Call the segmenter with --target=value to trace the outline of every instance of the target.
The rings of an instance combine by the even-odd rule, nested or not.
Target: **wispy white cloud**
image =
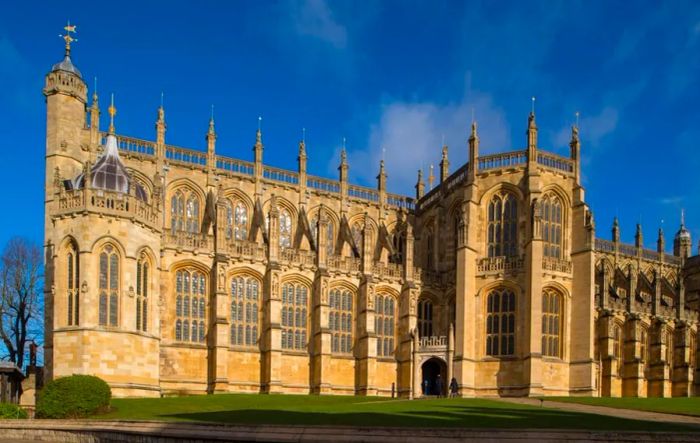
[[[582,142],[593,148],[600,146],[602,139],[616,129],[619,119],[619,113],[617,109],[610,107],[605,107],[597,114],[590,116],[582,115],[579,125]],[[566,146],[570,140],[571,134],[571,127],[565,127],[560,129],[555,137],[555,142],[557,146]]]
[[[346,47],[348,37],[346,27],[338,22],[331,8],[326,0],[302,0],[292,2],[291,9],[296,31],[300,34],[317,38],[332,45],[337,48],[341,49]]]
[[[510,148],[510,133],[503,110],[494,105],[490,96],[479,92],[471,92],[462,100],[455,103],[440,103],[429,101],[393,101],[383,105],[377,122],[371,126],[366,146],[356,149],[349,148],[348,156],[352,177],[361,182],[374,185],[380,161],[384,157],[388,176],[388,187],[391,191],[411,194],[416,181],[418,168],[424,169],[426,181],[429,165],[435,166],[436,183],[439,178],[438,164],[440,160],[443,136],[449,147],[449,158],[452,172],[465,162],[467,157],[467,140],[473,111],[479,125],[479,134],[481,142],[481,152],[493,152]],[[329,165],[329,170],[334,170],[338,162],[338,151]]]

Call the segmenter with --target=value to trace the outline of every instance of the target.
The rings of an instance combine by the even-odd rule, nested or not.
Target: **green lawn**
[[[616,408],[629,409],[696,416],[700,416],[700,397],[654,398],[628,398],[590,397],[546,397],[547,400],[576,403],[599,406],[604,406]]]
[[[154,399],[114,399],[112,403],[113,409],[110,413],[94,417],[103,419],[185,421],[248,424],[376,426],[451,427],[480,428],[541,428],[611,430],[654,430],[658,431],[689,430],[685,427],[586,414],[479,399],[394,400],[374,397],[285,395],[219,394],[220,395],[177,397]]]

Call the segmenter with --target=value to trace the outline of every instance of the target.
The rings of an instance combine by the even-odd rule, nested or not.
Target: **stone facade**
[[[348,164],[343,154],[337,181],[307,174],[305,142],[298,145],[298,171],[287,171],[264,165],[262,131],[256,133],[252,162],[218,156],[213,118],[206,134],[206,152],[167,145],[164,108],[157,109],[155,143],[115,134],[113,105],[109,132],[100,131],[98,95],[88,104],[88,89],[68,55],[46,77],[45,93],[47,106],[45,231],[46,243],[46,363],[48,379],[77,373],[98,375],[109,383],[115,396],[155,396],[185,393],[248,392],[419,396],[435,394],[455,377],[461,396],[607,395],[614,396],[697,396],[697,343],[700,261],[690,256],[690,238],[680,229],[673,255],[665,253],[662,233],[658,252],[643,249],[640,229],[636,246],[621,244],[616,230],[613,241],[599,240],[580,180],[580,147],[577,129],[573,127],[569,158],[546,152],[538,147],[535,114],[529,115],[526,149],[495,155],[480,155],[476,123],[470,129],[468,162],[450,175],[447,146],[443,148],[439,183],[427,191],[420,174],[414,198],[387,193],[383,161],[375,189],[348,184]],[[94,183],[96,165],[104,161],[111,136],[118,146],[118,161],[128,170],[129,192]]]

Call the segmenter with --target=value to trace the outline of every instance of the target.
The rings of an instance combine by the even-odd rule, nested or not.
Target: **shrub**
[[[4,403],[0,403],[0,419],[27,419],[28,415],[26,411],[18,406],[14,404]]]
[[[80,418],[108,410],[111,397],[111,391],[107,383],[98,377],[86,375],[73,375],[56,379],[48,383],[39,393],[36,408],[36,415],[40,418]]]

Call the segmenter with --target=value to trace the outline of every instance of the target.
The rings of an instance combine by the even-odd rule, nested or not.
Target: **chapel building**
[[[296,172],[265,165],[262,131],[256,133],[250,162],[217,154],[217,134],[212,117],[205,135],[205,150],[184,149],[167,143],[165,109],[158,107],[154,142],[117,134],[114,102],[109,107],[110,126],[100,130],[100,104],[71,60],[69,32],[64,59],[46,75],[45,288],[45,358],[48,379],[75,374],[92,374],[107,380],[115,396],[155,396],[194,393],[246,392],[380,395],[410,398],[436,394],[455,377],[461,396],[690,396],[700,394],[697,351],[698,311],[700,307],[700,256],[691,257],[691,235],[682,222],[669,253],[660,229],[656,249],[645,249],[640,225],[634,245],[621,243],[617,219],[610,240],[600,239],[581,184],[579,128],[572,127],[569,156],[555,155],[539,146],[535,113],[529,114],[524,148],[482,156],[476,122],[468,130],[468,162],[452,172],[444,145],[436,184],[431,170],[427,188],[419,171],[415,198],[387,192],[387,170],[379,164],[376,189],[348,183],[348,163],[343,150],[336,180],[308,174],[305,141],[299,142]]]

